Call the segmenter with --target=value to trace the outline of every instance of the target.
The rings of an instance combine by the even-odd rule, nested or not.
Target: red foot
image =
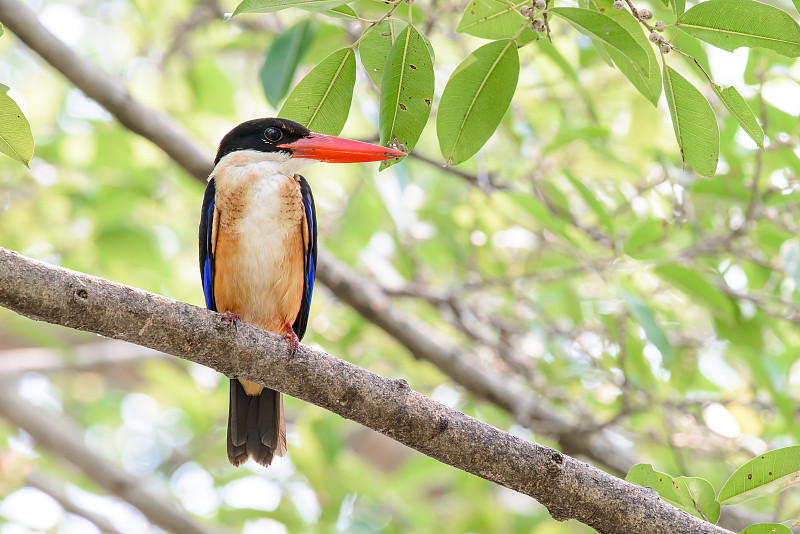
[[[294,331],[291,324],[287,323],[285,326],[286,332],[283,337],[283,339],[289,339],[290,347],[290,358],[294,357],[299,346],[299,338]]]
[[[234,313],[227,309],[223,314],[223,319],[229,322],[231,326],[233,326],[236,331],[238,331],[239,324],[242,320],[240,316]]]

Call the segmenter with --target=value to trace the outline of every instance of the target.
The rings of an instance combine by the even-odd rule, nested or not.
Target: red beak
[[[292,156],[317,160],[324,162],[335,162],[342,163],[380,161],[408,156],[406,153],[386,147],[312,132],[308,137],[302,138],[287,144],[276,145],[280,148],[289,148],[292,152]]]

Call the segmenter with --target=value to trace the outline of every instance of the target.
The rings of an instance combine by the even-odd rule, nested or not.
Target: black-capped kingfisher
[[[241,320],[288,338],[292,356],[306,331],[313,289],[317,256],[317,224],[313,197],[308,182],[296,171],[317,162],[361,162],[385,160],[405,156],[403,152],[367,143],[313,133],[298,123],[278,118],[263,118],[243,122],[223,137],[205,190],[199,230],[199,251],[200,269],[207,308],[224,313],[234,325]],[[286,436],[281,393],[244,380],[231,379],[227,437],[228,460],[237,467],[250,457],[263,466],[270,464],[274,456],[283,456],[286,451]]]

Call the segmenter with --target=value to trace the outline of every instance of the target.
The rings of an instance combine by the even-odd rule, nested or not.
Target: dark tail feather
[[[258,464],[269,466],[274,456],[282,456],[286,453],[285,426],[283,415],[282,396],[279,392],[265,388],[259,395],[251,396],[246,393],[241,383],[236,379],[230,379],[230,399],[228,425],[227,449],[229,461],[235,466],[239,466],[251,456]]]

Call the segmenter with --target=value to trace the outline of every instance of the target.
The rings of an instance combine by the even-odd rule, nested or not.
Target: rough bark
[[[0,304],[24,316],[139,344],[214,368],[230,377],[243,378],[292,395],[367,426],[444,463],[531,496],[545,506],[556,520],[576,519],[603,533],[659,533],[676,532],[723,533],[728,531],[703,521],[662,502],[652,489],[635,486],[555,450],[514,436],[434,401],[412,390],[404,380],[382,377],[322,352],[302,345],[294,357],[290,357],[286,344],[280,337],[247,324],[235,329],[219,314],[124,285],[28,259],[12,251],[0,248]]]
[[[478,364],[477,358],[469,357],[454,343],[438,335],[420,321],[397,310],[387,295],[374,283],[357,277],[343,264],[328,254],[321,254],[317,278],[339,298],[394,338],[417,358],[429,361],[471,393],[497,405],[511,413],[519,423],[540,433],[555,438],[564,453],[584,456],[605,465],[618,474],[625,474],[635,462],[629,452],[616,449],[598,432],[583,431],[548,406],[547,401],[517,386],[507,378]]]
[[[321,250],[317,278],[340,299],[353,307],[366,318],[394,337],[417,358],[430,361],[467,390],[510,411],[520,423],[540,433],[553,437],[565,453],[583,456],[608,467],[617,474],[624,474],[636,461],[629,452],[621,450],[598,432],[587,433],[585,429],[565,421],[543,399],[533,400],[528,393],[509,386],[507,378],[487,369],[478,367],[475,357],[467,360],[455,345],[433,335],[424,326],[396,311],[385,294],[374,284],[359,277],[330,255]],[[212,168],[211,155],[196,148],[196,143],[175,127],[151,128],[144,126],[172,123],[165,116],[136,102],[122,85],[91,63],[74,52],[39,23],[32,11],[15,0],[0,0],[0,20],[24,42],[89,96],[95,99],[124,125],[156,144],[196,179],[205,182]]]
[[[493,372],[463,363],[464,358],[454,360],[452,352],[458,348],[431,335],[427,343],[414,341],[413,330],[408,331],[404,328],[414,321],[393,309],[389,300],[376,285],[362,279],[328,255],[321,255],[317,278],[329,287],[336,296],[353,307],[366,318],[394,337],[417,358],[430,361],[472,393],[510,410],[520,423],[539,433],[553,437],[565,452],[583,456],[620,474],[637,461],[634,454],[617,446],[599,432],[590,433],[578,426],[565,424],[550,407],[545,399],[535,403],[514,388],[503,388],[503,378]],[[17,0],[0,0],[0,20],[27,45],[88,95],[96,100],[124,125],[153,142],[195,178],[204,182],[212,167],[211,152],[204,153],[195,142],[163,115],[135,101],[123,86],[87,60],[78,55],[40,24],[32,11]],[[724,508],[721,523],[738,531],[748,525],[762,520],[734,509]],[[380,310],[352,288],[362,288],[363,292],[379,299],[382,304]],[[152,128],[147,125],[171,124],[167,128]],[[322,270],[331,265],[330,275]],[[104,91],[116,96],[106,98]]]

